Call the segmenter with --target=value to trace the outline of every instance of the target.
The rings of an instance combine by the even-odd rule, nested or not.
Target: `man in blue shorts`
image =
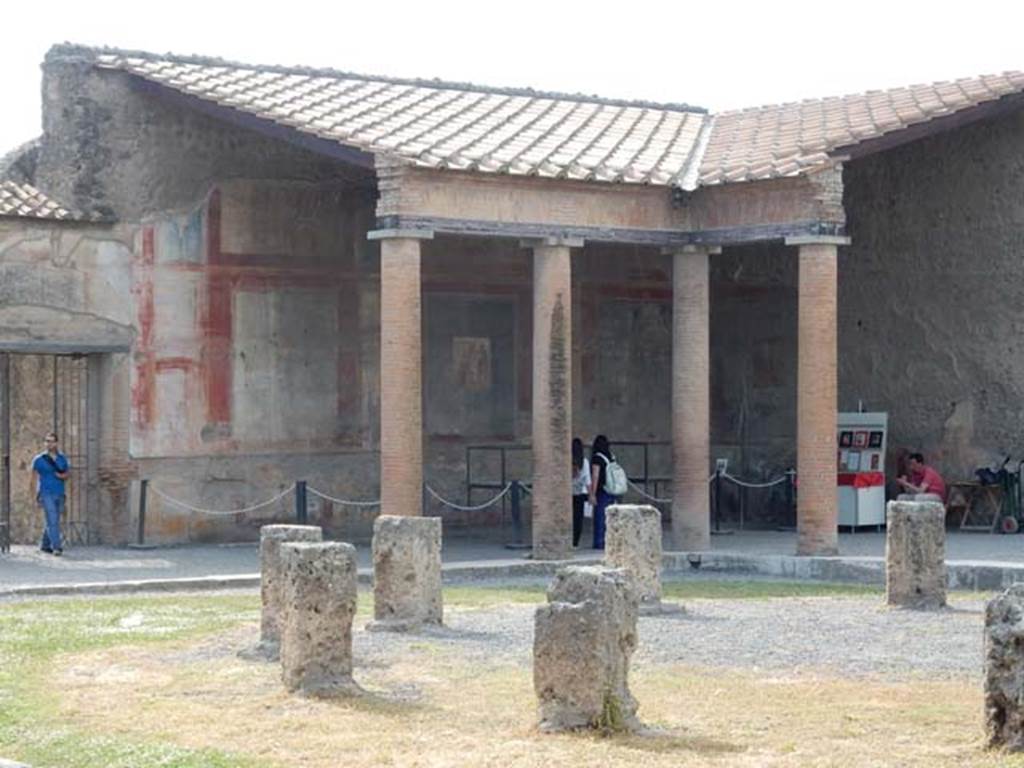
[[[43,507],[45,518],[45,526],[40,545],[41,550],[59,556],[63,554],[60,524],[60,519],[65,500],[65,481],[68,477],[70,466],[66,457],[57,450],[58,439],[56,433],[52,432],[45,437],[46,450],[35,457],[32,463],[32,488],[38,502]]]

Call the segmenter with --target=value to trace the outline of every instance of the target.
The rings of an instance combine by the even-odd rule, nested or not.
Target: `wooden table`
[[[999,530],[1002,514],[1004,491],[1002,484],[983,484],[975,481],[953,482],[948,487],[947,508],[962,507],[963,511],[958,529],[965,531],[984,531],[995,532]]]

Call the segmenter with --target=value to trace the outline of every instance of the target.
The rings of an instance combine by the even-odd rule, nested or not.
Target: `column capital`
[[[580,237],[560,236],[548,236],[536,238],[520,239],[520,248],[555,247],[582,248],[585,243],[584,239]]]
[[[663,255],[690,254],[696,254],[717,255],[721,253],[722,248],[720,245],[708,244],[687,244],[683,245],[663,247],[661,251]]]
[[[376,240],[395,239],[406,239],[431,240],[435,237],[433,230],[419,229],[413,229],[384,229],[370,230],[367,234],[367,239],[372,241]]]
[[[851,238],[847,236],[825,235],[806,234],[786,237],[784,241],[786,246],[815,245],[831,245],[842,246],[851,244]]]

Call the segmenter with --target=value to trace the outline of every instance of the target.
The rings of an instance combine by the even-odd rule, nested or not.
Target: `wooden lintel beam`
[[[587,226],[561,226],[539,223],[507,222],[408,216],[385,216],[377,218],[376,229],[409,229],[428,230],[440,235],[490,237],[523,240],[549,240],[598,242],[669,247],[692,245],[719,246],[768,241],[780,241],[790,237],[813,235],[840,236],[845,234],[842,226],[831,222],[815,221],[801,221],[776,224],[689,231],[611,228]]]

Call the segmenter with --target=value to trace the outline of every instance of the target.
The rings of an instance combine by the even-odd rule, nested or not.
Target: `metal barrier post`
[[[791,513],[794,527],[796,524],[797,519],[796,498],[796,474],[795,469],[791,468],[786,471],[787,478],[786,489],[787,510]]]
[[[307,524],[308,518],[307,491],[307,482],[300,480],[295,482],[295,503],[296,519],[298,524],[303,525]]]
[[[721,497],[721,467],[716,467],[714,482],[714,529],[716,533],[720,531]]]
[[[522,488],[518,480],[513,480],[510,484],[510,498],[511,516],[513,527],[514,541],[506,544],[506,548],[511,549],[527,549],[531,546],[523,542],[523,532],[521,506],[522,502]]]
[[[136,545],[140,546],[144,546],[146,509],[147,503],[148,479],[141,479],[139,490],[139,503],[137,525]]]

